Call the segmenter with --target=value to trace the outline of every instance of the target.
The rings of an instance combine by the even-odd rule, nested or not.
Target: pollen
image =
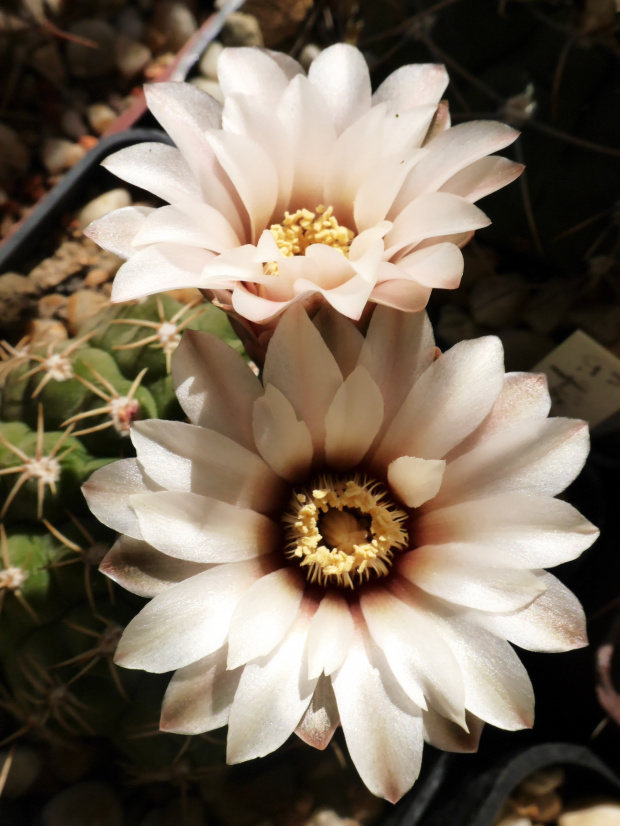
[[[395,552],[408,546],[408,535],[404,525],[408,514],[395,506],[383,485],[363,474],[355,474],[348,478],[325,473],[319,476],[309,485],[293,493],[289,508],[283,518],[287,542],[284,554],[290,559],[297,559],[310,582],[352,588],[373,577],[386,576],[389,572]]]
[[[288,257],[304,255],[307,247],[313,244],[324,244],[332,247],[348,257],[350,246],[356,234],[344,225],[340,225],[334,215],[332,206],[318,205],[314,212],[306,209],[301,209],[292,214],[286,211],[282,223],[270,225],[270,230],[282,255]],[[267,262],[264,266],[265,275],[278,275],[277,262]]]

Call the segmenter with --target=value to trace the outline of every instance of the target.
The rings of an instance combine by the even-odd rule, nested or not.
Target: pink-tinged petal
[[[194,493],[215,498],[232,505],[268,512],[277,503],[282,492],[282,483],[260,456],[217,432],[181,422],[171,422],[152,419],[139,422],[132,427],[131,436],[141,466],[151,479],[168,490]]]
[[[423,147],[429,146],[435,138],[451,127],[451,119],[448,100],[440,100],[437,105],[435,114],[423,141]]]
[[[311,434],[315,450],[323,451],[325,432],[325,417],[334,396],[342,383],[342,376],[334,358],[302,307],[293,306],[280,321],[271,340],[265,363],[263,379],[265,385],[272,384],[284,394],[292,405],[298,418],[305,421]]]
[[[567,487],[577,476],[584,464],[589,450],[589,437],[587,424],[578,420],[557,418],[526,422],[494,435],[468,453],[448,464],[441,491],[433,502],[433,507],[508,493],[523,493],[534,496],[555,496]]]
[[[273,110],[289,83],[291,63],[287,64],[286,71],[277,61],[274,54],[263,50],[245,47],[246,48],[229,48],[224,50],[219,57],[217,66],[218,80],[225,98],[231,95],[246,95],[257,100],[269,110]]]
[[[555,577],[548,573],[540,571],[539,576],[546,587],[546,591],[524,609],[508,614],[482,614],[477,612],[468,618],[470,622],[477,624],[494,634],[522,648],[529,650],[556,653],[583,647],[588,644],[584,611],[576,596]]]
[[[495,566],[480,564],[474,553],[468,554],[468,546],[454,543],[436,546],[422,546],[398,558],[396,564],[398,573],[427,593],[452,603],[485,611],[509,612],[525,607],[544,591],[544,585],[531,571],[514,568],[501,567],[501,556]]]
[[[91,223],[84,231],[85,235],[108,251],[126,259],[133,255],[137,252],[131,244],[148,216],[157,211],[149,207],[137,207],[131,206],[116,210]]]
[[[373,313],[359,359],[359,364],[366,367],[382,393],[384,400],[384,427],[391,422],[394,414],[400,407],[409,391],[421,374],[428,368],[435,358],[435,344],[431,325],[426,313],[406,315],[387,308],[377,307]]]
[[[231,617],[239,599],[256,580],[273,569],[275,562],[267,556],[260,559],[216,566],[168,589],[154,598],[127,626],[116,651],[115,661],[124,667],[161,673],[189,665],[221,648],[227,637]]]
[[[471,450],[499,431],[506,430],[521,422],[533,421],[539,419],[546,419],[550,411],[551,401],[548,389],[546,376],[542,374],[522,373],[509,373],[505,375],[503,387],[490,412],[480,425],[462,442],[453,449],[448,458],[450,462]]]
[[[529,568],[551,567],[575,559],[594,542],[600,532],[568,503],[549,497],[536,497],[508,493],[439,508],[422,514],[415,522],[414,539],[416,545],[434,545],[456,542],[473,544],[511,557],[514,565]]]
[[[329,290],[340,286],[346,283],[355,275],[355,271],[349,259],[336,249],[325,244],[313,244],[306,248],[304,258],[316,264],[316,275],[314,280],[317,286],[325,290]],[[284,263],[286,273],[286,265],[292,263],[289,261]]]
[[[490,225],[490,219],[479,209],[468,201],[458,196],[442,192],[429,192],[407,201],[403,206],[402,211],[394,208],[388,218],[393,221],[393,227],[385,238],[386,255],[389,259],[403,248],[420,243],[425,239],[434,238],[477,229]]]
[[[307,644],[308,666],[308,674],[310,678],[317,678],[323,673],[328,676],[338,669],[346,657],[350,647],[354,632],[353,620],[346,600],[339,594],[333,591],[326,591],[313,618],[310,627]]]
[[[266,323],[273,320],[280,315],[294,303],[303,300],[304,296],[293,295],[286,300],[278,300],[265,298],[247,289],[242,283],[235,285],[232,297],[232,304],[235,311],[241,316],[255,323]]]
[[[163,701],[160,725],[160,730],[182,734],[194,735],[220,728],[227,724],[231,705],[241,674],[241,668],[230,671],[226,669],[226,646],[205,657],[176,671],[169,684]]]
[[[256,581],[246,592],[238,603],[232,616],[229,630],[227,668],[232,669],[270,654],[288,632],[298,613],[304,590],[305,578],[298,569],[285,567],[271,573]]]
[[[283,394],[272,385],[267,385],[263,396],[255,402],[253,410],[253,426],[254,438],[258,451],[274,472],[291,483],[298,482],[306,476],[311,466],[313,455],[312,439],[307,426],[303,421],[299,421],[291,404]]]
[[[379,389],[365,367],[358,366],[339,388],[327,412],[325,423],[325,456],[329,465],[341,469],[347,469],[356,465],[361,461],[373,442],[383,420],[383,398]]]
[[[132,241],[133,253],[136,247],[157,243],[168,243],[199,247],[215,252],[222,252],[230,248],[239,246],[239,239],[227,220],[215,209],[203,203],[194,202],[184,206],[167,206],[151,211],[146,221],[143,221]]]
[[[377,284],[373,289],[371,295],[371,301],[380,305],[407,313],[419,313],[427,306],[431,293],[431,288],[422,286],[412,279],[396,278]]]
[[[525,166],[500,156],[490,156],[481,159],[467,166],[447,180],[439,190],[455,194],[474,202],[485,196],[494,192],[510,183],[520,176]]]
[[[294,180],[289,210],[293,212],[298,209],[303,208],[314,211],[315,207],[324,202],[324,183],[326,160],[337,137],[330,112],[324,97],[310,83],[304,76],[298,75],[290,83],[283,95],[277,109],[277,117],[287,137],[288,142],[295,147],[295,165]]]
[[[188,200],[199,201],[202,197],[200,182],[178,149],[161,143],[145,142],[124,148],[107,157],[101,164],[108,171],[127,182],[152,193],[168,203],[183,202]]]
[[[228,96],[225,102],[223,113],[223,127],[225,131],[249,137],[256,141],[269,156],[277,172],[278,182],[278,196],[273,212],[276,221],[282,216],[289,203],[293,184],[294,158],[294,148],[287,139],[272,111],[263,105],[256,99],[245,95]]]
[[[368,252],[368,251],[377,247],[377,243],[382,241],[384,237],[391,227],[391,222],[383,221],[376,225],[362,231],[352,240],[349,250],[349,260],[353,262],[359,262]],[[382,245],[380,259],[384,249]]]
[[[212,258],[204,269],[202,275],[201,287],[208,287],[208,279],[226,278],[232,281],[236,279],[249,280],[261,280],[263,276],[263,268],[257,256],[255,246],[248,244],[237,248],[228,250],[216,257]]]
[[[339,43],[324,50],[312,61],[308,73],[308,80],[324,97],[329,107],[337,133],[341,133],[350,125],[361,117],[371,107],[371,83],[367,64],[361,52],[350,44]]]
[[[375,92],[372,99],[373,105],[383,102],[388,103],[390,113],[396,113],[427,104],[437,104],[446,88],[449,81],[448,75],[444,66],[439,64],[410,64],[399,68],[387,77]]]
[[[289,81],[299,74],[304,74],[304,70],[298,61],[291,57],[287,54],[279,51],[266,49],[265,52],[276,64],[284,74],[287,80]]]
[[[363,180],[356,193],[354,203],[354,220],[357,231],[361,232],[376,225],[385,219],[408,173],[413,167],[425,155],[425,150],[410,151],[379,159]]]
[[[355,226],[354,211],[353,207],[358,190],[368,175],[372,173],[382,152],[382,140],[385,118],[385,106],[378,106],[371,109],[344,131],[337,141],[333,140],[329,147],[328,152],[322,159],[322,172],[325,182],[324,195],[325,203],[334,207],[334,214],[338,221],[351,229]]]
[[[385,656],[394,675],[411,700],[423,709],[429,704],[461,726],[465,725],[464,688],[458,664],[448,645],[444,642],[433,623],[429,622],[422,611],[414,609],[384,589],[378,589],[362,594],[360,602],[363,615],[371,635]]]
[[[364,343],[364,338],[360,332],[355,326],[344,319],[342,315],[329,306],[325,306],[313,317],[313,322],[335,359],[342,374],[345,379],[352,373],[356,366]]]
[[[473,121],[457,125],[444,131],[427,144],[429,152],[411,172],[394,204],[395,213],[399,212],[411,201],[424,193],[435,191],[454,175],[470,164],[513,143],[520,133],[504,123],[488,121]]]
[[[449,752],[460,753],[472,753],[477,751],[481,734],[484,726],[484,722],[468,711],[465,718],[467,730],[445,718],[430,707],[427,711],[423,711],[424,733],[424,740],[436,748]]]
[[[240,508],[208,497],[186,492],[159,491],[130,497],[131,504],[136,512],[144,539],[165,554],[185,560],[206,563],[238,562],[271,553],[277,547],[281,534],[279,527],[267,517],[252,510]]]
[[[120,267],[114,280],[111,298],[113,302],[122,302],[144,296],[176,289],[202,286],[201,273],[205,266],[214,259],[215,254],[201,249],[172,244],[155,244],[137,252]]]
[[[320,750],[324,750],[330,742],[334,733],[340,722],[336,700],[330,680],[322,674],[318,681],[309,705],[295,731],[298,737],[307,744]]]
[[[278,177],[276,169],[270,157],[256,141],[246,136],[229,133],[221,130],[208,130],[207,139],[218,160],[235,187],[249,216],[252,233],[252,241],[256,241],[269,222],[278,198]]]
[[[425,104],[406,110],[401,110],[397,112],[388,111],[384,126],[383,147],[383,154],[398,154],[403,155],[422,146],[438,107],[434,104]]]
[[[423,746],[421,710],[408,698],[393,676],[381,651],[362,629],[363,623],[360,617],[357,631],[346,659],[341,667],[332,677],[332,683],[350,756],[363,781],[372,793],[394,803],[413,785],[420,771]]]
[[[298,279],[295,283],[295,288],[302,296],[314,292],[321,295],[333,308],[347,317],[356,320],[360,318],[369,298],[372,288],[372,283],[368,283],[367,279],[359,275],[354,275],[343,284],[329,289],[325,289],[306,279]]]
[[[160,490],[161,487],[145,475],[134,458],[117,461],[96,470],[82,487],[82,491],[93,514],[104,524],[119,532],[136,539],[142,539],[141,533],[136,515],[128,500],[130,495]]]
[[[255,450],[252,428],[253,405],[263,392],[261,383],[243,358],[222,340],[208,333],[186,330],[172,358],[172,374],[177,397],[184,411],[192,423],[218,432],[250,450]]]
[[[263,756],[277,749],[292,734],[309,705],[317,680],[308,678],[304,660],[308,628],[313,610],[303,604],[293,625],[284,639],[273,653],[259,661],[245,666],[230,712],[227,742],[227,763],[235,763]]]
[[[170,587],[211,567],[207,564],[180,560],[162,553],[144,541],[133,539],[127,536],[121,536],[106,555],[99,567],[100,571],[127,590],[140,596],[151,598]]]
[[[450,243],[438,243],[425,249],[417,250],[397,261],[398,269],[404,269],[408,275],[421,285],[432,288],[455,289],[459,286],[464,268],[463,256],[458,247]]]
[[[375,462],[387,463],[402,455],[438,459],[443,457],[457,444],[477,427],[489,412],[502,387],[504,374],[502,343],[495,337],[484,337],[475,340],[460,342],[436,360],[419,379],[409,393],[393,421],[373,460]]]
[[[387,470],[388,480],[391,488],[407,507],[416,508],[435,497],[440,488],[444,473],[446,464],[444,460],[421,459],[409,456],[401,456],[390,463]]]

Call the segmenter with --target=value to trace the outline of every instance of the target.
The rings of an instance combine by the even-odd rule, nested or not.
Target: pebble
[[[608,800],[595,803],[565,812],[558,819],[558,826],[620,826],[620,803],[615,800]]]
[[[100,268],[93,268],[88,273],[84,281],[85,288],[94,288],[108,281],[111,275],[106,269]]]
[[[44,142],[41,151],[41,159],[48,172],[52,175],[58,174],[71,168],[85,156],[86,151],[79,143],[75,143],[63,138],[47,138]]]
[[[55,287],[73,275],[80,272],[89,262],[84,250],[78,242],[72,241],[66,241],[61,244],[52,257],[45,259],[31,271],[30,278],[33,284],[42,290],[47,290]]]
[[[216,81],[202,77],[196,77],[189,81],[193,85],[212,96],[216,100],[223,104],[224,102],[224,97],[220,86]]]
[[[126,35],[122,34],[118,37],[116,49],[116,64],[118,69],[126,79],[131,79],[142,72],[152,59],[152,54],[150,49],[144,44]]]
[[[60,84],[66,82],[66,70],[57,43],[52,40],[50,40],[31,52],[29,58],[31,65],[44,75],[56,83]]]
[[[317,44],[309,43],[303,47],[299,56],[299,62],[303,68],[307,71],[315,58],[320,54],[321,50]]]
[[[124,820],[124,815],[119,798],[113,789],[105,783],[93,781],[73,785],[54,796],[44,809],[40,821],[43,826],[96,826],[123,826]]]
[[[76,110],[66,110],[62,115],[60,121],[61,128],[64,134],[76,141],[88,134],[88,129],[81,115]]]
[[[115,27],[119,34],[135,41],[141,42],[144,36],[145,30],[144,16],[135,8],[128,6],[121,11],[118,15]]]
[[[555,768],[539,770],[532,773],[520,784],[519,789],[526,794],[537,795],[544,795],[555,790],[564,783],[565,773],[561,767],[555,767]]]
[[[62,316],[67,304],[67,297],[57,293],[51,293],[40,298],[38,302],[38,316],[41,318],[45,318],[62,317]]]
[[[29,167],[30,161],[30,154],[15,130],[5,124],[0,123],[0,182],[6,183],[26,173]]]
[[[9,771],[2,792],[2,796],[8,798],[18,798],[28,791],[37,779],[41,769],[41,759],[39,753],[34,749],[26,745],[18,744],[13,753]],[[3,749],[0,753],[0,767],[4,767],[5,763],[12,749]]]
[[[495,826],[532,826],[532,822],[529,818],[513,815],[509,815],[499,820]]]
[[[64,341],[68,339],[68,331],[63,323],[54,319],[43,319],[35,318],[30,320],[26,331],[31,340],[31,345],[37,345],[52,344],[58,342]]]
[[[67,44],[66,53],[67,62],[72,75],[81,78],[93,78],[100,77],[110,72],[114,68],[116,59],[116,34],[113,28],[101,20],[92,18],[83,20],[70,27],[69,33],[96,43],[97,48],[92,47],[71,41]]]
[[[15,327],[22,323],[25,317],[32,309],[34,305],[34,299],[38,292],[37,288],[29,278],[17,273],[9,272],[0,276],[0,328],[8,328]]]
[[[305,826],[358,826],[357,821],[351,818],[341,818],[334,810],[325,808],[317,811],[305,822]]]
[[[117,118],[117,113],[111,107],[104,103],[95,103],[88,106],[87,112],[88,121],[95,134],[102,135]]]
[[[264,47],[264,42],[260,27],[257,19],[252,15],[241,12],[234,12],[228,16],[222,29],[221,40],[225,46],[243,46]]]
[[[151,27],[164,38],[165,47],[175,52],[179,51],[197,30],[197,21],[193,14],[185,4],[178,2],[170,2],[166,0],[156,3]]]
[[[109,299],[104,295],[89,289],[82,289],[75,292],[70,296],[66,303],[66,316],[67,322],[71,335],[75,335],[84,323],[109,305]]]
[[[130,193],[125,188],[117,188],[104,193],[92,200],[79,211],[76,217],[77,224],[82,229],[88,226],[91,222],[100,218],[114,210],[129,206],[132,202]]]
[[[217,81],[218,77],[217,70],[217,63],[224,48],[221,42],[214,40],[208,45],[199,62],[199,71],[205,78]]]
[[[470,294],[470,308],[473,319],[478,323],[496,329],[514,326],[520,319],[522,308],[528,296],[528,288],[521,276],[516,275],[493,275],[481,278],[473,287]]]

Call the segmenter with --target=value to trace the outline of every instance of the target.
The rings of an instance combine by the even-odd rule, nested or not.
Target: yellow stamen
[[[283,256],[290,257],[298,255],[304,255],[306,248],[312,244],[324,244],[332,247],[348,257],[350,245],[356,234],[345,226],[339,224],[333,213],[333,206],[318,205],[313,213],[306,209],[301,209],[292,214],[286,211],[282,223],[271,225],[270,230]],[[274,260],[264,265],[264,272],[268,275],[279,275],[277,264]]]
[[[329,474],[322,474],[309,486],[293,494],[289,509],[283,519],[288,540],[285,552],[288,558],[298,558],[310,581],[354,588],[354,576],[359,584],[373,576],[385,576],[389,571],[395,550],[404,549],[408,543],[408,535],[404,525],[407,515],[390,501],[386,490],[380,483],[359,473],[347,478],[335,477]]]

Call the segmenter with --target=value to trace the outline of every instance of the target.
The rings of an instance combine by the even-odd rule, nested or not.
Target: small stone
[[[31,52],[29,60],[30,64],[46,77],[58,84],[66,82],[66,71],[57,43],[51,39]]]
[[[52,293],[39,299],[38,304],[38,316],[41,318],[45,318],[62,317],[64,311],[67,303],[67,297],[56,293]]]
[[[144,17],[138,10],[129,6],[121,10],[116,21],[116,29],[121,35],[133,41],[141,42],[144,36],[145,28]]]
[[[152,23],[152,27],[160,34],[164,36],[165,47],[175,52],[179,51],[197,30],[197,20],[185,4],[178,2],[171,2],[164,0],[156,4]]]
[[[54,319],[42,319],[36,318],[30,320],[27,329],[27,333],[31,340],[31,345],[44,345],[57,343],[68,339],[68,333],[66,328],[62,322]]]
[[[221,37],[222,41],[225,46],[243,46],[264,47],[264,42],[258,21],[253,15],[242,13],[244,12],[232,12],[227,18],[222,30]]]
[[[41,769],[41,757],[36,750],[26,745],[18,744],[10,758],[11,749],[3,749],[0,753],[0,769],[4,767],[7,759],[11,759],[10,768],[2,792],[3,797],[10,798],[19,798],[29,790],[37,779]]]
[[[10,127],[0,122],[0,182],[7,183],[20,176],[26,173],[30,165],[30,154],[17,133]]]
[[[99,313],[109,305],[109,299],[102,293],[87,289],[78,290],[69,297],[66,306],[66,313],[67,323],[71,334],[75,335],[81,327],[86,321]]]
[[[117,188],[104,193],[91,201],[78,212],[76,219],[78,226],[82,229],[86,228],[91,222],[100,218],[114,210],[129,206],[132,202],[130,193],[125,189],[121,188]]]
[[[80,114],[74,110],[66,110],[62,115],[60,121],[61,128],[65,135],[77,141],[88,133],[88,130],[84,121]]]
[[[558,819],[558,826],[620,826],[620,803],[616,800],[604,800],[575,808],[560,815]]]
[[[307,71],[315,58],[320,54],[321,50],[317,44],[311,43],[307,43],[303,48],[299,56],[299,62],[303,68]]]
[[[152,54],[150,49],[144,44],[123,34],[118,37],[116,49],[116,64],[123,77],[130,79],[141,73],[152,59]]]
[[[43,810],[41,821],[42,826],[65,826],[69,823],[73,826],[123,826],[124,820],[124,815],[119,798],[112,788],[105,783],[93,781],[80,783],[72,786],[55,795]]]
[[[108,281],[111,276],[109,272],[102,268],[93,268],[88,273],[84,281],[84,286],[90,288],[95,288]]]
[[[223,44],[216,40],[208,45],[199,62],[199,69],[201,74],[208,79],[217,81],[218,77],[217,70],[217,64],[220,55],[224,49]]]
[[[78,273],[90,263],[82,246],[76,241],[66,241],[57,249],[53,256],[43,261],[31,271],[30,278],[34,285],[43,291],[56,287],[71,276]]]
[[[112,71],[115,65],[116,55],[116,33],[107,23],[97,19],[83,19],[68,29],[71,34],[94,43],[94,47],[72,41],[67,44],[66,56],[70,71],[75,77],[84,78],[91,78],[100,77]]]
[[[562,324],[571,306],[575,302],[582,287],[581,281],[576,280],[572,281],[566,277],[551,278],[532,294],[523,311],[523,320],[535,331],[544,334],[551,333]]]
[[[313,0],[246,0],[243,6],[245,12],[256,16],[264,39],[265,45],[269,48],[275,47],[283,41],[296,35],[311,9],[313,5]]]
[[[509,815],[500,819],[495,826],[532,826],[532,822],[530,818],[513,815]]]
[[[102,135],[117,118],[117,113],[105,103],[95,103],[88,106],[87,111],[88,120],[95,134]]]
[[[190,83],[210,95],[222,104],[224,103],[224,96],[220,86],[216,81],[199,76],[190,80]]]
[[[492,275],[483,278],[476,282],[470,294],[470,307],[472,316],[477,323],[496,329],[514,326],[520,319],[522,308],[528,296],[528,288],[520,275]]]
[[[357,821],[353,819],[340,817],[335,811],[325,808],[317,811],[309,818],[305,822],[305,826],[358,826]]]
[[[564,783],[565,775],[564,770],[560,767],[536,771],[529,775],[519,786],[519,790],[527,794],[534,795],[543,795],[555,790]]]
[[[109,278],[115,275],[119,268],[122,264],[124,259],[109,251],[99,249],[95,251],[95,256],[92,262],[93,266],[106,272]]]
[[[516,814],[533,819],[536,823],[545,824],[555,821],[563,808],[563,804],[559,795],[554,791],[549,791],[543,794],[529,793],[525,793],[520,789],[512,800],[512,805]]]
[[[18,326],[31,311],[34,305],[34,299],[38,292],[36,285],[28,277],[15,273],[9,272],[0,276],[0,328],[12,328]]]
[[[63,138],[49,138],[44,141],[41,152],[41,159],[48,172],[52,175],[61,173],[71,168],[85,156],[86,150],[78,143],[74,143]]]

